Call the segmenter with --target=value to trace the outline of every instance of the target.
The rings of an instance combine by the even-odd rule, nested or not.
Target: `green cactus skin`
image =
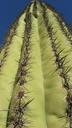
[[[58,13],[48,5],[42,2],[36,0],[32,2],[31,2],[24,11],[20,14],[16,20],[10,28],[6,38],[5,43],[3,47],[0,51],[0,128],[27,128],[25,127],[32,128],[72,128],[72,58],[72,35],[69,30],[65,23]]]

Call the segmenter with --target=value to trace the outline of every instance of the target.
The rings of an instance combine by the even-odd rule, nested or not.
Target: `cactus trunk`
[[[10,29],[5,40],[5,44],[3,48],[1,49],[0,54],[0,128],[27,128],[25,127],[32,128],[72,128],[72,59],[72,36],[64,21],[63,20],[56,11],[49,6],[42,2],[36,0],[32,2],[27,7],[19,16],[13,24]]]

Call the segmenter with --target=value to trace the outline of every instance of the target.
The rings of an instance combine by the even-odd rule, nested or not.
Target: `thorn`
[[[64,49],[63,49],[59,51],[57,53],[58,56],[62,53]],[[58,47],[60,46],[56,47],[56,49],[60,48]]]
[[[66,56],[61,57],[60,60],[62,64],[63,64],[65,60],[68,55],[64,55]]]
[[[72,67],[68,66],[70,67],[67,67],[66,71],[66,75],[71,69],[72,71]]]

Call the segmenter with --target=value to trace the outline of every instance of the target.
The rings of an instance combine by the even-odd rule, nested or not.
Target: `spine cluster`
[[[31,27],[31,13],[29,11],[30,7],[29,7],[26,13],[26,19],[25,17],[26,23],[24,37],[23,45],[22,49],[22,53],[20,63],[19,69],[17,74],[15,84],[19,84],[17,85],[20,87],[20,91],[17,92],[17,97],[15,102],[16,102],[14,106],[12,108],[14,115],[14,116],[9,115],[12,113],[8,114],[7,127],[11,126],[9,125],[13,125],[13,127],[11,128],[22,128],[25,124],[23,117],[25,112],[26,108],[28,105],[32,100],[30,100],[26,103],[23,103],[22,101],[25,96],[25,91],[21,89],[22,85],[23,87],[27,81],[26,82],[26,77],[28,73],[28,67],[27,69],[28,65],[28,62],[30,58],[29,59],[30,49],[30,43]],[[10,109],[11,111],[11,108]]]

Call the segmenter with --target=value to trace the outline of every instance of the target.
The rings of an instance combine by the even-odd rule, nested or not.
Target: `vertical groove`
[[[28,64],[30,49],[30,42],[31,26],[31,13],[29,12],[30,10],[30,6],[29,6],[26,13],[26,19],[25,17],[26,23],[24,35],[23,47],[22,48],[22,53],[20,62],[21,62],[20,64],[16,78],[17,78],[15,82],[16,85],[18,83],[19,88],[21,88],[26,82],[25,76],[26,77],[28,73],[28,69],[26,69],[26,67]],[[24,90],[19,89],[19,91],[17,93],[16,102],[14,106],[13,105],[11,109],[11,105],[12,103],[10,103],[7,122],[7,126],[8,128],[11,124],[12,126],[12,128],[23,128],[21,127],[25,126],[25,121],[23,120],[23,116],[27,106],[32,100],[30,100],[26,103],[22,103],[22,100],[25,94]],[[13,111],[14,115],[12,117],[12,113],[10,113],[10,111]],[[12,99],[14,98],[16,97],[12,97]],[[10,101],[12,102],[12,100]]]
[[[58,49],[57,46],[53,37],[54,35],[52,31],[52,26],[48,25],[48,18],[46,14],[46,9],[44,5],[42,5],[43,9],[43,16],[46,28],[47,28],[47,31],[51,40],[51,43],[55,58],[56,58],[55,62],[58,68],[60,77],[64,80],[64,85],[63,85],[64,87],[67,91],[67,96],[66,100],[68,104],[68,109],[66,110],[68,119],[69,121],[69,127],[72,128],[72,95],[71,93],[72,89],[71,91],[69,80],[68,73],[71,69],[71,67],[70,67],[66,69],[64,65],[64,64],[66,57],[66,56],[61,57],[59,51],[58,53]]]
[[[37,25],[38,25],[38,19],[39,15],[38,16],[39,9],[38,11],[39,7],[38,8],[40,1],[35,0],[34,2],[33,9],[33,15],[36,19],[37,17]],[[45,118],[44,116],[45,121],[45,125],[44,128],[47,128],[46,113],[46,110],[45,110],[44,111],[45,115],[44,114]],[[40,40],[39,27],[39,26],[36,27],[38,27],[38,31],[39,39],[39,43],[40,51],[41,52],[41,48]],[[42,62],[42,58],[41,53],[40,52],[40,54],[41,60],[42,73],[43,75],[43,69]],[[44,110],[45,109],[45,90],[44,91]],[[43,77],[43,89],[44,87],[44,75]],[[43,111],[43,110],[42,109],[42,111]],[[44,123],[44,120],[43,121]]]

